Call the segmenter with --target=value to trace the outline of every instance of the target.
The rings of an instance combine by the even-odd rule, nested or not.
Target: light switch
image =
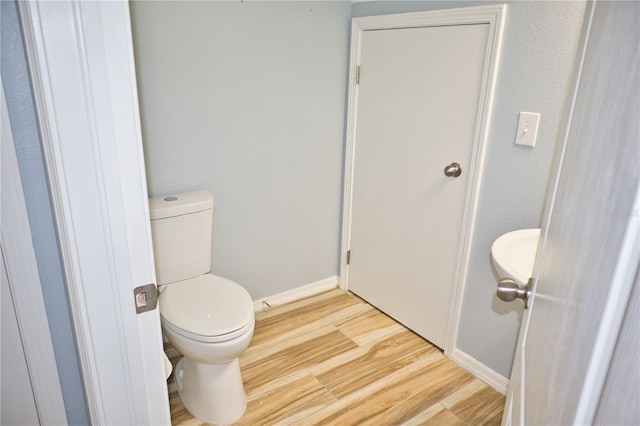
[[[533,147],[535,146],[537,136],[540,117],[540,113],[520,112],[515,144]]]

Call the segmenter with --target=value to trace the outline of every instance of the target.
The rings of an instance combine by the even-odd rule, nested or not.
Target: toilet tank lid
[[[214,200],[212,194],[207,191],[196,191],[150,198],[149,203],[150,216],[151,220],[160,219],[198,212],[214,208]]]

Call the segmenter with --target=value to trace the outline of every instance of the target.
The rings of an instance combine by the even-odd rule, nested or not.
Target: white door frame
[[[170,417],[158,310],[136,315],[133,294],[133,287],[155,282],[146,186],[128,3],[124,1],[110,2],[65,1],[61,2],[18,2],[36,107],[60,248],[91,424],[170,424]]]
[[[67,425],[67,419],[55,357],[42,291],[41,284],[25,202],[22,183],[19,172],[14,143],[2,82],[0,79],[1,143],[1,158],[0,243],[19,330],[39,419],[40,424]]]
[[[391,29],[450,25],[489,24],[489,30],[476,127],[473,143],[471,163],[469,167],[469,184],[466,198],[456,272],[453,286],[446,344],[444,350],[447,357],[452,357],[455,349],[463,295],[467,275],[471,245],[471,239],[473,234],[489,128],[496,79],[499,62],[504,22],[506,11],[506,4],[474,7],[356,18],[352,19],[352,27],[346,144],[342,239],[341,250],[340,287],[348,290],[349,276],[349,267],[347,263],[347,252],[350,248],[353,190],[354,165],[356,145],[358,96],[359,87],[356,83],[356,68],[360,63],[360,55],[363,32],[369,30]]]

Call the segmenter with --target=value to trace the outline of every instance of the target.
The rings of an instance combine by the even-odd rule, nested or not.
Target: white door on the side
[[[77,1],[59,2],[19,2],[20,13],[43,145],[79,354],[90,421],[97,424],[171,424],[159,313],[157,309],[137,314],[133,289],[156,282],[148,205],[128,2],[124,1],[90,2]]]
[[[540,248],[538,277],[531,308],[525,312],[513,370],[503,424],[592,424],[633,279],[638,268],[640,247],[640,212],[639,199],[640,177],[639,91],[640,83],[639,29],[640,3],[598,2],[593,10],[582,69],[562,162],[547,212],[548,221],[542,228],[548,233]],[[589,25],[590,11],[584,25]]]
[[[456,271],[472,153],[490,24],[475,24],[363,31],[362,35],[353,179],[353,191],[349,277],[349,289],[438,346],[445,347],[454,279]],[[463,172],[458,176],[444,176],[444,168],[458,162]]]
[[[4,265],[5,261],[3,252],[0,264],[0,280],[2,285],[0,298],[1,306],[1,334],[0,353],[2,362],[0,362],[2,386],[0,390],[0,423],[15,425],[35,425],[39,423],[38,413],[29,375],[28,367],[23,348],[18,324],[8,283],[9,279],[6,273]]]

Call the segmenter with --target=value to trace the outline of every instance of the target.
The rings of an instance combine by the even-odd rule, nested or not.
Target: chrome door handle
[[[458,177],[461,175],[462,171],[460,164],[456,162],[454,162],[444,168],[444,172],[445,176],[450,177]]]
[[[499,281],[497,289],[497,295],[501,300],[509,302],[513,301],[519,298],[524,301],[524,308],[528,309],[531,292],[531,288],[533,279],[531,277],[526,285],[521,285],[511,278],[504,278]]]

